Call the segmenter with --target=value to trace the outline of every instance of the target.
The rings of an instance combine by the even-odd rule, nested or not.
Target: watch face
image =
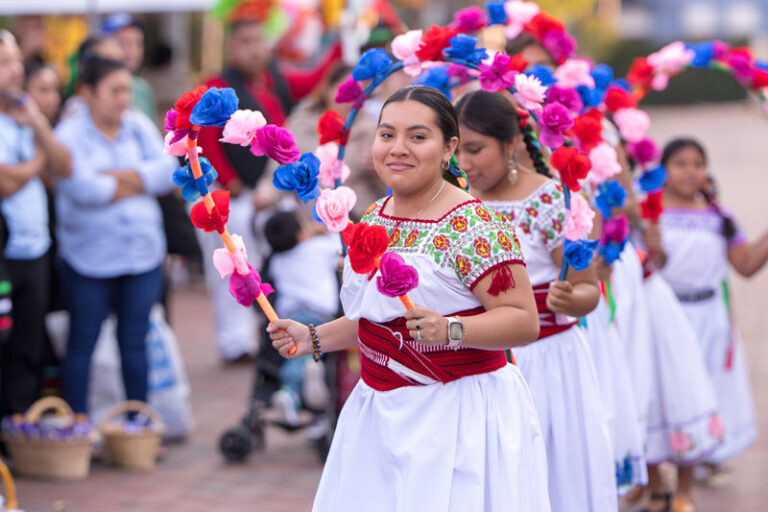
[[[463,325],[459,322],[451,322],[450,324],[449,333],[450,339],[455,340],[463,340]]]

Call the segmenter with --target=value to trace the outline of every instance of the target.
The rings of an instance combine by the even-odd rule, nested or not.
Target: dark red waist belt
[[[538,340],[546,338],[565,331],[573,327],[578,322],[574,321],[563,322],[559,321],[557,314],[548,309],[546,303],[546,299],[550,285],[550,283],[545,283],[533,287],[534,295],[539,316],[540,326],[540,332]]]
[[[492,351],[461,347],[456,350],[440,345],[428,345],[420,344],[410,337],[404,317],[385,323],[376,323],[363,319],[359,321],[359,334],[361,358],[361,377],[366,384],[379,391],[388,391],[405,386],[426,385],[439,382],[446,383],[468,376],[492,372],[507,365],[507,359],[504,351]],[[454,314],[453,316],[468,316],[483,313],[483,307]]]

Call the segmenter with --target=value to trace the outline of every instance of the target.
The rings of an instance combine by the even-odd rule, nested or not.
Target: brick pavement
[[[217,438],[222,430],[236,423],[243,412],[252,374],[248,367],[223,367],[219,364],[212,341],[211,309],[204,292],[198,285],[175,291],[172,306],[173,321],[190,376],[197,429],[186,444],[167,446],[165,458],[152,473],[131,473],[96,463],[88,480],[75,483],[50,483],[25,480],[17,482],[21,503],[27,512],[176,512],[222,511],[227,512],[293,512],[309,510],[321,469],[315,454],[299,434],[287,435],[275,429],[268,431],[266,451],[253,456],[244,466],[224,465],[216,447]],[[755,140],[768,141],[768,123],[753,105],[704,107],[652,110],[653,132],[663,141],[672,135],[691,134],[701,137],[710,150],[715,174],[720,178],[724,199],[752,237],[768,228],[765,218],[768,190],[752,187],[765,171],[765,145],[755,145]],[[766,327],[764,309],[768,301],[768,272],[764,271],[752,281],[734,279],[734,293],[740,327],[745,341],[758,410],[761,438],[757,445],[729,466],[730,472],[718,477],[712,487],[698,488],[696,494],[700,512],[755,512],[768,510],[768,372],[768,344],[764,343]]]

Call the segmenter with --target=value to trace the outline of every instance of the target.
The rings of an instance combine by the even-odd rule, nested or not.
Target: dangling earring
[[[516,158],[513,154],[509,160],[509,167],[508,178],[511,185],[515,185],[519,179],[519,172],[517,168],[517,163]]]

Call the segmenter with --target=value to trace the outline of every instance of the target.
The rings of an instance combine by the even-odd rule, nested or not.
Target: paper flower
[[[392,63],[391,59],[385,50],[381,48],[373,48],[364,52],[352,72],[352,77],[357,81],[362,81],[375,78],[385,73]]]
[[[629,222],[624,214],[604,220],[600,241],[600,253],[608,264],[615,262],[620,256],[626,245],[629,235]]]
[[[547,90],[546,101],[549,103],[559,103],[564,107],[572,114],[577,114],[582,110],[583,104],[579,95],[575,90],[554,85]]]
[[[269,124],[256,131],[250,151],[256,156],[266,156],[281,164],[287,164],[295,161],[299,155],[299,150],[291,132],[284,128]]]
[[[660,154],[659,150],[652,138],[644,138],[628,145],[628,152],[631,157],[636,160],[639,165],[644,166],[655,161],[659,158]]]
[[[191,222],[198,228],[208,232],[216,231],[223,234],[229,213],[230,192],[225,190],[215,190],[210,194],[215,205],[214,209],[209,213],[204,202],[200,201],[195,204],[191,210]]]
[[[514,96],[523,108],[532,111],[538,111],[541,107],[541,103],[545,100],[546,88],[538,78],[523,74],[517,74],[514,79],[516,92]]]
[[[386,229],[382,226],[378,225],[369,226],[368,224],[362,223],[354,224],[350,223],[342,233],[342,238],[344,243],[348,248],[348,254],[353,271],[360,274],[368,274],[376,270],[382,256],[385,252],[389,244],[389,240]]]
[[[273,185],[278,189],[284,191],[295,191],[298,198],[306,204],[311,200],[316,198],[319,194],[318,186],[319,178],[318,179],[320,161],[313,153],[305,153],[295,162],[282,165],[276,170],[273,176]]]
[[[687,45],[689,50],[693,51],[694,55],[690,63],[692,67],[704,68],[709,66],[715,55],[715,46],[714,41],[706,41]]]
[[[478,80],[482,90],[489,92],[495,92],[510,87],[514,86],[514,76],[519,73],[510,69],[511,60],[509,56],[503,53],[495,52],[486,62],[478,65],[478,70],[480,73]]]
[[[216,180],[218,176],[216,171],[206,158],[200,157],[199,161],[202,173],[201,178],[195,180],[189,161],[186,165],[174,170],[172,178],[174,183],[181,188],[181,192],[184,199],[191,202],[197,201],[202,196],[208,194],[208,186],[212,185]]]
[[[648,193],[645,199],[640,203],[641,211],[641,217],[653,223],[658,223],[660,217],[663,211],[663,197],[664,193],[662,189],[657,191]]]
[[[488,0],[486,3],[486,9],[488,13],[488,25],[504,25],[507,21],[507,15],[504,3],[503,1]]]
[[[570,115],[569,111],[562,104],[554,102],[544,105],[539,120],[540,135],[539,136],[541,143],[548,147],[555,148],[561,146],[565,140],[564,132],[572,127],[574,122]]]
[[[560,147],[552,154],[551,159],[552,166],[559,171],[563,183],[568,186],[571,191],[577,192],[582,189],[579,180],[586,178],[591,166],[590,160],[586,155],[579,153],[577,149],[572,147]]]
[[[594,79],[596,89],[606,90],[610,85],[613,80],[613,71],[611,67],[605,64],[598,64],[591,69],[590,74]]]
[[[620,173],[622,169],[621,165],[618,160],[618,156],[616,151],[613,147],[603,141],[589,152],[589,158],[592,164],[592,175],[597,183],[602,183]]]
[[[547,33],[552,30],[559,31],[565,31],[565,28],[562,22],[555,18],[543,12],[538,12],[523,28],[541,42]]]
[[[455,13],[453,20],[450,26],[462,33],[473,33],[483,28],[486,24],[486,18],[485,13],[479,6],[473,6],[461,9]]]
[[[630,143],[637,142],[644,138],[650,126],[650,119],[647,113],[641,110],[634,108],[624,108],[617,111],[614,115],[614,120],[620,131],[622,138]]]
[[[346,145],[349,134],[344,128],[345,121],[343,116],[337,112],[332,110],[326,110],[318,120],[317,128],[317,132],[320,136],[320,145],[332,142],[338,142],[342,145]]]
[[[588,268],[593,258],[594,252],[599,242],[595,240],[582,240],[574,241],[566,239],[564,243],[563,257],[567,259],[569,266],[578,271],[582,271]]]
[[[181,96],[174,105],[174,109],[176,113],[174,121],[176,130],[191,129],[190,117],[194,107],[200,99],[207,91],[209,87],[202,85],[204,86],[199,86]],[[168,115],[165,119],[168,120]]]
[[[334,187],[336,178],[340,179],[342,183],[348,178],[351,172],[349,167],[342,161],[338,159],[339,146],[335,142],[330,142],[317,147],[314,152],[315,156],[319,159],[320,163],[319,170],[319,183],[325,187]]]
[[[357,198],[355,193],[352,189],[342,186],[335,189],[323,189],[316,201],[315,210],[317,214],[329,231],[339,233],[345,230],[349,222],[349,213],[356,203]]]
[[[356,80],[351,76],[339,86],[335,99],[336,103],[342,104],[346,103],[357,102],[365,95],[363,90]]]
[[[598,193],[595,200],[595,205],[600,211],[604,219],[611,218],[613,208],[620,208],[624,206],[626,202],[627,192],[621,184],[615,180],[611,180],[599,185],[598,189]]]
[[[507,20],[505,32],[507,39],[513,39],[519,35],[523,30],[524,25],[530,22],[540,11],[539,6],[533,2],[526,2],[519,0],[508,0],[505,5],[505,9],[507,16]]]
[[[418,286],[419,281],[417,270],[412,266],[406,264],[404,260],[399,254],[388,252],[381,257],[380,266],[380,274],[377,278],[376,285],[379,292],[383,295],[393,298],[403,296]]]
[[[580,85],[585,85],[591,88],[595,88],[595,82],[590,73],[590,64],[588,60],[579,58],[572,58],[567,60],[555,70],[554,75],[558,82],[558,85],[562,87],[575,88]]]
[[[585,85],[580,85],[575,88],[585,108],[589,108],[598,107],[602,103],[604,91],[596,88],[591,88]]]
[[[588,152],[595,148],[600,143],[603,141],[602,133],[603,129],[602,124],[602,113],[595,109],[591,109],[586,112],[574,120],[574,125],[572,130],[575,136],[579,141],[581,147],[584,151]]]
[[[164,122],[164,127],[167,132],[174,132],[176,129],[176,122],[178,117],[178,113],[173,109],[169,109],[166,114]]]
[[[652,169],[645,171],[638,181],[640,186],[643,191],[649,193],[661,190],[667,178],[667,174],[663,165],[660,165]]]
[[[246,248],[243,240],[241,236],[233,233],[231,237],[236,249],[236,253],[231,255],[226,248],[219,248],[214,251],[213,256],[213,264],[222,279],[236,270],[243,275],[249,269],[247,261],[248,257]]]
[[[647,87],[650,83],[654,70],[654,68],[650,65],[645,57],[637,57],[633,62],[627,74],[627,79],[631,85],[639,87]]]
[[[245,147],[250,146],[258,130],[266,126],[267,122],[262,113],[258,111],[246,110],[236,110],[226,123],[224,127],[220,141],[225,143],[238,144]]]
[[[574,241],[587,236],[592,231],[595,214],[584,197],[579,194],[573,194],[571,197],[570,209],[566,211],[566,219],[564,232],[566,239]]]
[[[619,110],[625,108],[635,108],[637,105],[637,101],[635,97],[620,87],[616,86],[612,86],[607,89],[604,101],[606,109],[609,112],[614,113]]]
[[[258,272],[248,265],[250,272],[246,275],[242,275],[237,272],[233,272],[230,278],[229,285],[229,291],[239,304],[246,307],[250,307],[253,303],[261,294],[268,295],[274,291],[270,284],[262,283]]]
[[[230,88],[220,88],[214,87],[207,90],[193,108],[190,117],[190,123],[197,126],[223,126],[237,110],[239,100],[234,90]]]
[[[725,56],[724,60],[730,68],[733,75],[742,85],[746,85],[751,77],[752,73],[752,65],[754,58],[750,48],[732,48],[730,52]]]
[[[534,64],[527,72],[526,70],[524,74],[535,77],[540,80],[541,84],[548,87],[556,83],[557,81],[552,72],[548,67],[538,64]]]
[[[414,85],[420,85],[430,87],[438,90],[450,100],[452,95],[451,88],[451,78],[448,72],[448,66],[443,65],[443,66],[432,67],[426,70],[414,83]]]
[[[576,40],[569,34],[565,31],[557,30],[549,30],[544,36],[541,42],[546,49],[558,63],[563,62],[574,54],[577,48]]]
[[[768,71],[763,70],[759,69],[754,69],[752,72],[751,82],[749,86],[751,90],[755,91],[759,91],[761,89],[768,88]]]
[[[654,75],[652,79],[652,87],[657,90],[662,90],[666,88],[669,76],[680,72],[692,61],[695,56],[695,51],[686,48],[684,42],[678,41],[670,44],[651,54],[647,58],[647,63],[654,69]]]
[[[485,48],[476,48],[477,42],[477,38],[466,34],[458,34],[449,40],[450,45],[444,52],[445,56],[455,59],[466,61],[474,64],[478,64],[488,56]]]
[[[421,41],[414,54],[421,62],[439,61],[443,61],[443,49],[447,47],[451,38],[453,38],[457,33],[456,29],[442,27],[438,25],[432,25],[432,27],[423,34]]]
[[[178,140],[174,141],[175,136],[174,132],[168,132],[164,139],[164,152],[172,156],[181,157],[187,155],[187,144],[188,138],[186,134]]]
[[[415,54],[420,45],[423,35],[423,30],[411,30],[394,38],[391,44],[392,53],[395,57],[403,62],[404,66],[404,71],[411,76],[417,76],[421,70],[421,63],[419,59]]]

